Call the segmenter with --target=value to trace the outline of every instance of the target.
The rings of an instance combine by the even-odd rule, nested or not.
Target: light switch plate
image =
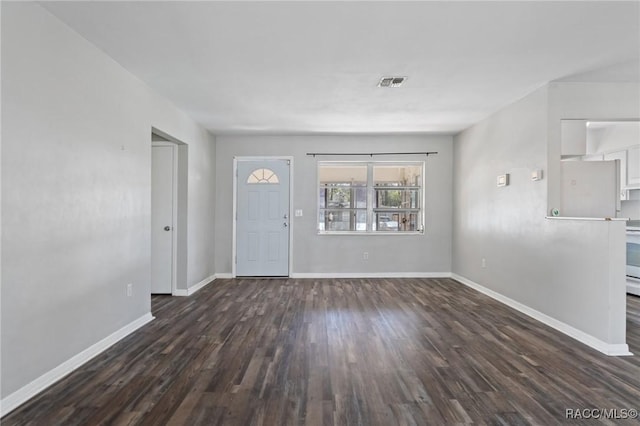
[[[509,185],[509,174],[502,174],[504,175],[499,175],[497,178],[497,186],[500,187],[506,186]]]
[[[532,181],[537,181],[542,180],[542,170],[540,169],[536,169],[531,172],[531,177]]]
[[[300,217],[303,216],[303,210],[301,209],[296,209],[295,211],[295,215],[296,217]]]

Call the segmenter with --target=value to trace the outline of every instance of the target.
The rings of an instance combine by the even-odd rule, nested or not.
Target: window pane
[[[247,184],[252,184],[275,183],[279,183],[278,176],[270,169],[264,168],[260,168],[262,169],[257,169],[252,172],[249,176],[247,180]]]
[[[350,211],[329,211],[325,212],[325,225],[329,231],[350,231]]]
[[[418,231],[422,230],[422,224],[419,222],[421,217],[418,211],[413,212],[376,212],[374,215],[375,219],[374,230],[381,231]]]
[[[416,212],[406,212],[400,214],[399,230],[404,231],[418,231],[422,229],[420,221],[420,215]]]
[[[375,191],[376,195],[374,208],[419,208],[419,200],[418,196],[419,192],[417,189],[378,189],[377,187]]]
[[[321,210],[319,216],[318,229],[326,231],[366,231],[366,210],[345,209],[343,210]]]
[[[351,189],[348,187],[327,187],[326,190],[326,205],[323,207],[330,208],[347,208],[351,207]]]
[[[376,190],[376,203],[373,207],[380,208],[398,208],[402,207],[402,199],[403,191],[399,190]]]
[[[367,205],[367,191],[365,187],[356,187],[358,188],[354,188],[355,196],[355,207],[357,208],[361,208],[366,209]],[[365,221],[366,223],[366,218]]]
[[[375,164],[373,167],[373,172],[374,186],[421,186],[422,176],[421,178],[422,166],[417,164],[413,165],[381,165]]]
[[[398,231],[398,214],[390,213],[384,212],[386,213],[375,213],[375,225],[374,230],[381,231]]]
[[[367,214],[366,210],[357,210],[356,213],[356,221],[355,225],[356,227],[355,231],[366,231],[367,229]]]
[[[367,178],[367,164],[359,165],[335,165],[320,165],[318,169],[320,185],[337,185],[366,186]]]

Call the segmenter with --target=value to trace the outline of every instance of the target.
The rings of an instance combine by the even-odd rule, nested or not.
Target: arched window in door
[[[261,168],[253,171],[249,176],[247,180],[247,184],[275,184],[279,183],[278,176],[271,169],[265,168]]]

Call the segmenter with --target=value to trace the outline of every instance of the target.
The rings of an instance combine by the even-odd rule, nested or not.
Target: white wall
[[[150,310],[150,192],[151,127],[155,127],[189,144],[188,201],[188,284],[192,285],[213,274],[214,138],[185,115],[35,3],[2,3],[2,235],[1,352],[2,399],[15,394],[26,385],[123,327],[147,315]],[[126,297],[126,283],[134,283],[133,297]]]
[[[219,202],[216,211],[216,253],[218,273],[232,273],[232,169],[234,156],[294,156],[294,186],[293,201],[294,209],[303,209],[303,217],[292,217],[293,245],[293,274],[357,274],[448,273],[451,269],[451,241],[452,149],[450,136],[272,136],[258,137],[218,136],[216,144],[216,197],[227,202]],[[317,235],[317,175],[316,164],[319,159],[304,155],[308,152],[390,152],[439,151],[438,155],[428,157],[426,161],[426,235],[386,235],[382,236],[362,235]],[[399,156],[395,157],[375,157],[375,159],[424,160],[425,156]],[[356,159],[370,161],[370,156],[362,157],[339,157],[340,160]],[[364,251],[369,252],[369,260],[363,260]],[[333,157],[321,157],[325,160],[337,159]]]
[[[453,272],[458,275],[540,314],[539,318],[547,318],[553,323],[604,350],[625,352],[624,248],[624,222],[546,220],[548,173],[542,181],[531,181],[529,175],[531,169],[538,168],[548,171],[549,104],[553,88],[544,87],[500,111],[456,136],[454,140],[454,193]],[[496,187],[496,176],[503,173],[511,173],[511,185],[501,188]],[[559,119],[553,154],[560,160]],[[486,267],[482,267],[482,258],[486,259]]]

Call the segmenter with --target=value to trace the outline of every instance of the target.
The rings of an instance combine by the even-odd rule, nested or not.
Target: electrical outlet
[[[364,252],[363,255],[363,260],[368,260],[369,258],[369,254],[368,252]]]
[[[130,297],[132,296],[133,285],[134,284],[130,283],[128,284],[127,285],[127,296]]]
[[[484,258],[482,258],[481,264],[482,268],[486,268],[486,259]]]

